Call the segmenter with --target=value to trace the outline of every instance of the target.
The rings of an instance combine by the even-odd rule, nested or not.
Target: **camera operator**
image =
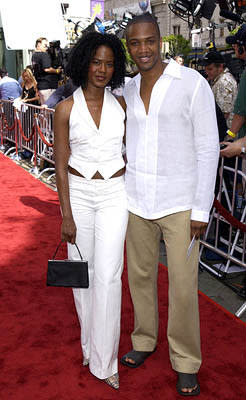
[[[222,142],[227,146],[221,151],[221,155],[227,157],[231,157],[242,154],[246,153],[246,125],[245,121],[246,117],[246,69],[244,69],[240,81],[239,85],[238,94],[234,106],[234,116],[232,122],[231,127],[228,133],[233,138],[237,137],[239,139],[232,143],[226,142]],[[232,36],[227,37],[226,40],[227,43],[232,45],[234,49],[236,57],[243,61],[246,61],[246,24],[243,24],[236,34]]]
[[[58,85],[59,78],[62,71],[61,67],[54,68],[52,65],[52,59],[48,51],[49,46],[46,38],[42,37],[36,40],[35,51],[32,56],[32,63],[35,77],[37,81],[37,85],[39,93],[41,105],[45,103],[51,94],[57,89]]]

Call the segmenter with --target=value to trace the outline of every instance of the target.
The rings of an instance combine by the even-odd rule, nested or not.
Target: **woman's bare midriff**
[[[80,177],[85,178],[82,174],[81,174],[75,169],[70,166],[68,166],[68,172],[72,174]],[[125,167],[124,167],[111,176],[110,178],[113,178],[121,176],[125,173]],[[104,179],[102,175],[97,171],[92,178],[93,179]]]

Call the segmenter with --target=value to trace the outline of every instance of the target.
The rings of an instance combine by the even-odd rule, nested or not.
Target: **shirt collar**
[[[181,79],[181,66],[177,62],[172,59],[171,58],[169,62],[163,73],[163,75],[169,75],[175,78]]]
[[[177,62],[172,59],[171,58],[165,69],[163,72],[162,77],[163,77],[166,75],[179,79],[181,79],[181,67]],[[139,72],[129,83],[129,85],[136,83],[137,87],[141,86],[140,85],[141,79],[141,75]]]

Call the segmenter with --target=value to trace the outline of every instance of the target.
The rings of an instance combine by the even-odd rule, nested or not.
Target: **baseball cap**
[[[236,33],[235,35],[231,35],[227,37],[226,38],[226,43],[231,44],[241,44],[241,45],[246,43],[246,24],[243,24]]]
[[[220,53],[216,51],[211,51],[207,53],[206,53],[201,61],[201,64],[205,66],[209,65],[213,63],[222,64],[224,64],[224,58],[221,53]]]

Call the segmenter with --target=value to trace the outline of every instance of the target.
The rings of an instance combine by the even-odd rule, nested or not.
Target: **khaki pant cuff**
[[[139,342],[133,341],[132,340],[133,349],[137,351],[147,351],[151,352],[155,350],[156,346],[156,345],[157,344],[144,341],[146,342],[137,341]]]
[[[200,368],[201,363],[195,363],[193,364],[189,362],[173,362],[171,361],[172,368],[177,372],[193,374],[199,373],[198,372]]]

